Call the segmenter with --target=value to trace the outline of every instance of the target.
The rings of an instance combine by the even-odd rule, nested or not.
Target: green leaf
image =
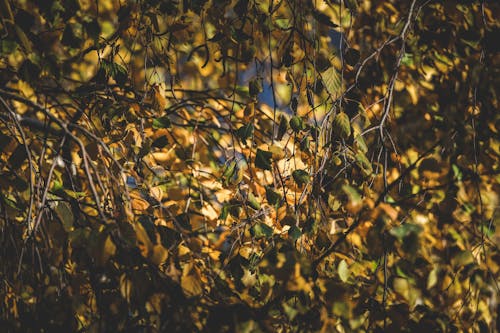
[[[334,134],[342,138],[343,139],[347,139],[351,134],[351,127],[350,120],[347,114],[343,112],[339,112],[336,116],[333,121],[333,128]]]
[[[295,116],[293,116],[290,120],[290,126],[294,132],[298,133],[299,132],[305,128],[304,123],[301,117]]]
[[[352,315],[350,315],[350,311],[348,303],[345,301],[334,301],[332,307],[332,312],[335,316],[344,318],[348,318]]]
[[[284,135],[285,135],[288,128],[288,122],[285,115],[281,114],[278,129],[277,139],[278,141],[282,139]]]
[[[349,271],[348,266],[345,260],[343,259],[339,264],[337,270],[339,276],[342,282],[347,282],[349,275]]]
[[[291,239],[295,242],[302,234],[301,230],[296,225],[292,225],[288,231],[288,234]]]
[[[20,211],[21,209],[19,206],[18,202],[17,202],[15,197],[11,194],[3,195],[1,192],[0,195],[0,200],[8,206],[16,210]]]
[[[234,159],[232,162],[228,164],[224,170],[223,174],[223,178],[230,178],[234,173],[237,162]]]
[[[117,83],[121,85],[125,83],[128,77],[128,74],[126,68],[121,65],[120,64],[103,59],[101,62],[101,66],[100,70],[104,71],[105,72],[103,74],[107,77],[112,77]]]
[[[18,45],[15,41],[5,39],[1,39],[3,40],[0,40],[0,53],[3,54],[7,55],[12,53],[17,49]]]
[[[289,321],[293,321],[295,317],[299,314],[299,311],[294,307],[286,303],[282,303],[283,308],[284,312],[289,320]]]
[[[323,85],[333,99],[337,99],[340,95],[341,89],[341,82],[340,77],[337,71],[334,67],[329,67],[326,71],[322,73],[322,77]]]
[[[474,258],[472,252],[468,250],[463,250],[465,251],[460,251],[454,255],[452,259],[451,260],[452,265],[456,267],[459,267],[468,265],[474,263]]]
[[[415,224],[409,223],[405,223],[397,227],[392,228],[389,232],[392,236],[396,237],[399,241],[403,241],[403,239],[407,237],[411,234],[415,234],[417,235],[423,230],[421,226]]]
[[[169,144],[169,142],[166,136],[164,135],[162,136],[160,136],[152,142],[151,147],[156,148],[162,148]]]
[[[171,122],[168,116],[164,116],[159,118],[154,119],[152,123],[152,127],[155,129],[164,128],[168,128],[171,126]]]
[[[264,150],[258,149],[255,158],[255,166],[258,168],[265,170],[271,170],[271,163],[272,153]]]
[[[359,203],[362,199],[362,198],[357,189],[351,186],[346,184],[347,185],[343,185],[342,188],[343,192],[348,196],[350,202],[351,202],[354,204]]]
[[[309,182],[310,178],[309,174],[307,171],[300,169],[298,169],[292,172],[292,176],[296,183],[301,187]]]
[[[219,216],[219,219],[223,221],[225,221],[227,219],[229,212],[229,204],[225,203],[224,204],[222,207],[221,212]]]
[[[74,215],[71,208],[70,204],[64,201],[59,201],[56,206],[54,210],[57,216],[61,222],[63,227],[66,232],[70,232],[73,228],[74,219]]]
[[[128,76],[126,68],[117,63],[113,63],[112,66],[113,70],[112,71],[112,76],[118,84],[123,85],[127,80]]]
[[[273,234],[273,228],[262,222],[257,222],[251,229],[251,234],[256,238],[268,238],[272,236]]]
[[[234,175],[236,170],[237,161],[234,160],[226,166],[223,172],[222,177],[224,185],[227,186],[230,182]]]
[[[368,148],[365,141],[363,136],[361,135],[357,135],[354,140],[354,143],[356,150],[365,154],[368,152]]]
[[[261,206],[257,199],[253,194],[254,193],[248,193],[247,202],[248,200],[248,205],[252,208],[256,210],[258,210],[262,207]]]
[[[80,199],[85,197],[88,195],[84,192],[79,192],[71,190],[65,189],[63,190],[65,194],[74,199]]]
[[[246,140],[251,137],[253,133],[254,127],[252,123],[248,123],[250,124],[244,125],[237,130],[236,133],[236,134],[241,141],[242,143],[246,144]]]
[[[463,177],[462,171],[461,171],[460,167],[455,164],[452,164],[452,168],[454,176],[454,177],[457,181],[461,181]]]
[[[281,29],[289,29],[290,27],[290,23],[291,19],[289,18],[278,18],[274,21],[276,25],[276,26],[280,28]]]
[[[364,176],[368,176],[372,174],[373,170],[372,166],[370,162],[363,152],[360,151],[356,153],[356,162],[362,171]]]
[[[337,211],[341,206],[341,203],[331,192],[328,196],[328,205],[333,211]]]
[[[427,289],[429,290],[431,289],[437,284],[438,280],[439,269],[438,267],[434,267],[429,274],[427,280]]]
[[[266,198],[269,204],[274,206],[279,204],[282,198],[280,194],[272,189],[270,186],[266,186]]]
[[[249,93],[251,97],[255,97],[260,93],[263,91],[262,80],[262,79],[257,78],[252,80],[249,83]]]
[[[310,150],[310,142],[308,137],[304,137],[300,142],[300,150],[304,152],[309,152]]]

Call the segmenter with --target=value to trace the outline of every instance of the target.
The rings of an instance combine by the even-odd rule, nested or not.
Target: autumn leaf
[[[0,321],[7,331],[31,332],[116,331],[245,332],[275,331],[292,332],[377,332],[492,331],[498,317],[492,292],[500,275],[499,179],[498,46],[498,3],[493,1],[269,1],[36,1],[0,0],[0,212],[2,277]]]

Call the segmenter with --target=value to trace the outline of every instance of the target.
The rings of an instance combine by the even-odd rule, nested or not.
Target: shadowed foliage
[[[500,329],[498,300],[500,271],[499,192],[500,116],[497,96],[500,74],[498,3],[493,1],[265,0],[154,0],[36,1],[0,0],[0,327],[7,332],[432,332],[491,332]]]

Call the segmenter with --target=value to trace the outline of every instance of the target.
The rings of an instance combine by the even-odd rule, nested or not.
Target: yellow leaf
[[[247,246],[244,246],[239,249],[239,255],[246,259],[249,259],[250,257],[255,251],[251,248]]]
[[[155,152],[151,153],[152,156],[157,163],[163,163],[169,160],[170,152],[172,151],[167,151],[169,152]]]
[[[146,210],[149,208],[150,204],[145,200],[140,198],[136,198],[131,200],[131,203],[133,210],[142,211]]]
[[[150,195],[160,203],[163,197],[163,191],[161,187],[157,186],[150,188]]]
[[[110,258],[115,255],[116,251],[116,246],[113,242],[110,236],[107,232],[103,231],[94,230],[90,236],[89,241],[88,249],[89,253],[98,265],[101,266],[107,263]]]
[[[105,240],[104,242],[103,251],[103,257],[104,261],[107,261],[111,256],[115,255],[116,251],[116,246],[109,235],[108,235]]]
[[[160,113],[164,111],[166,107],[167,103],[167,101],[165,97],[164,97],[160,88],[157,84],[153,88],[154,92],[153,99],[153,108],[156,112]]]
[[[123,273],[120,277],[120,287],[119,287],[122,297],[126,299],[128,303],[129,301],[130,303],[130,298],[132,286],[132,283],[130,279],[124,274]]]
[[[194,266],[194,265],[190,263],[184,266],[182,275],[181,280],[181,285],[184,291],[187,296],[195,296],[199,295],[203,292],[203,288],[200,280],[201,278],[200,274],[199,269]]]
[[[293,291],[303,291],[307,293],[312,292],[311,284],[301,275],[300,270],[300,265],[299,263],[295,263],[294,272],[294,276],[290,278],[290,279],[287,284],[288,290]]]
[[[181,257],[185,256],[186,255],[191,252],[190,251],[189,248],[181,244],[180,246],[179,244],[177,251],[178,249],[178,256]]]
[[[157,244],[153,246],[152,251],[150,254],[149,258],[152,263],[156,265],[159,265],[163,263],[167,260],[168,256],[168,250],[164,248],[161,244]]]
[[[410,298],[410,294],[411,286],[408,280],[404,278],[396,277],[398,278],[394,278],[393,287],[395,291],[407,300],[411,299]]]
[[[243,276],[242,275],[241,281],[245,287],[250,287],[254,286],[257,282],[256,273],[254,272],[253,274],[250,270],[246,269],[245,270]]]
[[[174,263],[170,263],[165,272],[165,274],[171,278],[174,281],[178,283],[179,283],[181,275],[181,273],[176,267]]]
[[[153,248],[153,245],[146,231],[142,225],[141,223],[136,223],[135,226],[135,230],[137,238],[137,243],[142,255],[145,257],[148,257]]]

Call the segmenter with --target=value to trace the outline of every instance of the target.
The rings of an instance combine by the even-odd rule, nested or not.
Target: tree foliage
[[[499,5],[492,1],[402,1],[236,0],[232,1],[168,0],[25,1],[0,0],[0,201],[1,251],[0,322],[7,331],[158,332],[168,331],[265,332],[353,331],[486,332],[499,328],[498,298],[500,271],[499,166],[500,144],[498,22]]]

